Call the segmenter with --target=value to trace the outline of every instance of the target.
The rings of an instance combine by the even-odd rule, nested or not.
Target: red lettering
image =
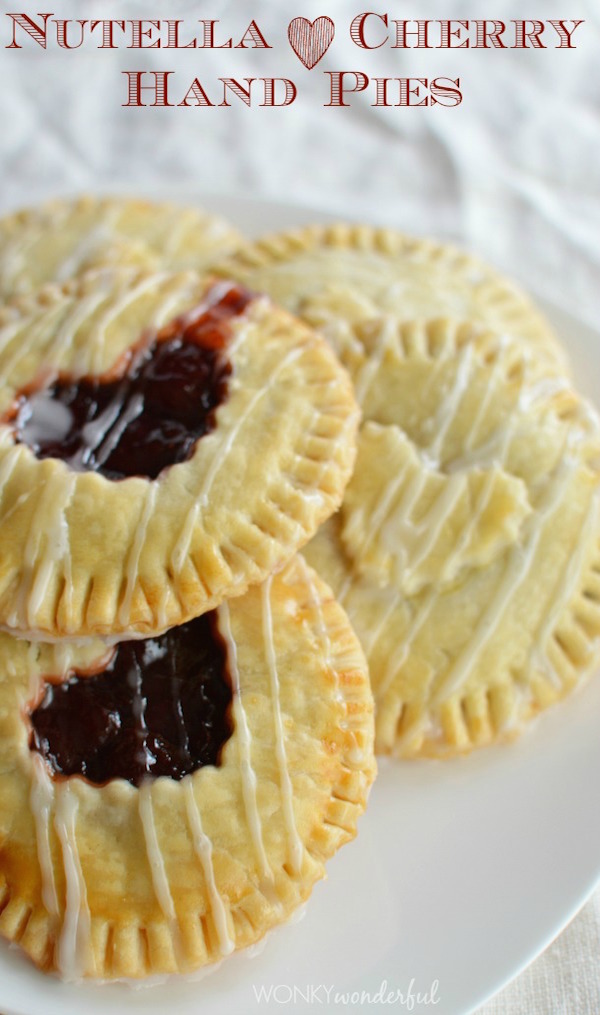
[[[350,27],[350,34],[354,43],[361,48],[370,50],[380,48],[384,45],[388,37],[387,33],[383,40],[377,44],[369,45],[366,40],[364,30],[366,20],[371,17],[378,18],[387,28],[388,22],[388,18],[387,14],[378,14],[371,12],[366,12],[354,18]]]
[[[515,20],[515,44],[513,48],[518,49],[528,48],[529,44],[533,48],[546,48],[540,37],[544,30],[544,22],[537,20]]]
[[[462,20],[440,20],[441,39],[439,48],[449,49],[454,48],[469,48],[470,44],[469,39],[459,41],[455,44],[452,39],[460,40],[462,28],[468,31],[469,26],[469,22]],[[452,28],[453,24],[458,27]]]
[[[128,80],[128,101],[121,106],[147,106],[164,107],[173,105],[168,98],[168,78],[174,72],[162,72],[150,71],[136,72],[122,71]],[[154,97],[154,101],[149,103],[142,101],[142,92],[149,92]],[[153,84],[143,84],[142,79],[147,77],[155,79]]]
[[[160,40],[152,41],[148,45],[143,42],[143,38],[152,39],[152,33],[154,29],[160,30],[160,21],[137,20],[129,19],[128,22],[131,27],[131,43],[127,48],[143,49],[146,48],[160,48]],[[150,26],[143,29],[144,25]]]
[[[429,102],[428,96],[421,97],[421,86],[427,88],[428,84],[427,79],[411,78],[399,78],[400,94],[400,100],[396,105],[403,106],[427,106]],[[416,83],[416,88],[411,87],[412,83]],[[412,97],[414,97],[417,101],[412,101]]]
[[[179,37],[180,26],[184,23],[179,19],[171,20],[167,19],[167,40],[165,48],[175,48],[180,49],[197,48],[197,40],[195,38],[186,44],[181,44]]]
[[[258,49],[259,48],[263,49],[272,48],[266,41],[259,29],[255,21],[252,20],[242,38],[235,48],[248,48],[252,43],[252,48]],[[247,39],[251,40],[246,44]]]
[[[495,20],[477,20],[476,23],[477,32],[475,48],[507,48],[501,37],[505,30],[506,26],[503,21]]]
[[[56,19],[57,42],[60,48],[71,50],[80,48],[84,41],[85,35],[85,27],[89,22],[86,20],[62,20]],[[71,36],[71,44],[68,40],[69,32],[69,27],[79,25],[80,28],[78,41],[73,42]]]
[[[231,38],[219,45],[216,44],[214,36],[215,30],[215,26],[220,22],[217,20],[202,20],[199,22],[203,27],[203,40],[201,44],[199,44],[199,48],[223,48],[227,49],[232,48],[232,40]]]
[[[7,14],[8,17],[12,19],[13,30],[12,41],[4,48],[22,48],[16,40],[16,30],[18,26],[27,33],[42,48],[46,49],[47,23],[49,18],[53,16],[52,13],[39,14],[38,17],[43,18],[43,24],[41,25],[35,23],[32,18],[24,14]]]
[[[431,101],[431,107],[438,104],[447,107],[454,107],[461,104],[463,98],[460,86],[460,78],[452,79],[441,77],[432,80],[430,85]]]
[[[178,106],[189,106],[193,105],[198,106],[214,106],[214,103],[210,101],[198,79],[199,78],[195,78],[182,101],[178,103]],[[193,99],[195,101],[188,101]]]
[[[104,20],[95,20],[90,23],[90,30],[93,31],[100,25],[102,26],[102,42],[98,48],[118,48],[114,41],[114,28],[118,27],[123,33],[125,29],[125,21],[121,21],[110,19]]]
[[[395,20],[392,22],[396,27],[396,37],[394,45],[390,48],[430,48],[429,35],[429,27],[433,22],[430,20],[417,20],[416,22]],[[417,41],[415,45],[408,39],[414,35]],[[416,28],[408,27],[416,23]]]
[[[572,42],[572,37],[578,26],[585,22],[581,20],[572,20],[573,27],[570,31],[566,27],[566,23],[562,20],[551,20],[549,22],[558,34],[560,40],[559,45],[555,48],[576,48]]]
[[[251,106],[251,90],[252,82],[257,79],[251,78],[244,78],[247,83],[246,89],[236,79],[230,78],[220,78],[223,85],[223,101],[218,105],[223,106],[228,106],[232,105],[227,100],[227,93],[228,89],[238,98],[242,100],[247,106]]]
[[[369,78],[364,73],[351,71],[331,72],[327,71],[324,73],[330,77],[330,101],[323,105],[331,107],[349,106],[351,104],[344,101],[346,92],[353,93],[364,91],[367,87],[369,83]],[[346,85],[346,78],[353,81],[353,84]]]
[[[297,89],[293,81],[285,78],[267,78],[263,79],[264,89],[264,100],[260,105],[267,107],[281,107],[291,105],[297,97]],[[283,101],[277,101],[276,96],[276,87],[278,82],[282,82],[284,86],[284,92]]]

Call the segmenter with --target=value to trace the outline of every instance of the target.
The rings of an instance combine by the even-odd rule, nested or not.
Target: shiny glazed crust
[[[223,219],[200,210],[168,203],[126,198],[86,196],[74,199],[57,199],[33,208],[21,210],[0,219],[0,299],[35,291],[47,283],[62,283],[89,270],[104,266],[126,265],[149,269],[163,268],[174,271],[185,269],[204,270],[216,259],[229,254],[242,243],[242,236]]]
[[[305,556],[332,587],[354,625],[367,655],[376,705],[376,746],[379,751],[405,757],[423,755],[448,756],[514,737],[533,716],[572,690],[598,662],[600,638],[600,431],[596,414],[553,369],[546,370],[513,343],[466,325],[437,321],[422,326],[414,323],[371,336],[368,379],[360,395],[365,418],[359,435],[357,465],[340,511],[305,548]]]
[[[358,412],[349,378],[320,336],[263,297],[252,301],[242,316],[233,321],[229,355],[233,367],[228,397],[217,409],[215,430],[198,441],[192,459],[163,470],[154,482],[135,477],[113,482],[94,472],[75,472],[59,459],[38,460],[27,446],[15,444],[9,424],[0,425],[0,623],[10,630],[34,637],[144,636],[167,629],[218,605],[226,597],[237,595],[287,561],[340,502],[353,465]],[[148,329],[157,328],[199,304],[209,284],[193,273],[136,274],[127,268],[95,272],[60,289],[52,289],[0,314],[0,411],[7,412],[16,392],[46,370],[83,374],[106,372]]]
[[[327,226],[317,225],[298,230],[270,235],[240,248],[216,269],[227,276],[239,279],[256,291],[265,291],[277,302],[316,327],[321,327],[344,362],[355,345],[349,331],[358,321],[384,315],[401,322],[447,316],[485,326],[513,336],[532,346],[546,360],[565,370],[566,357],[549,324],[517,285],[460,249],[428,239],[410,237],[391,229],[341,223]]]
[[[226,641],[234,691],[234,733],[224,748],[220,767],[208,766],[179,782],[163,777],[137,789],[120,779],[98,788],[75,776],[52,783],[39,756],[28,749],[28,730],[21,711],[35,697],[41,673],[65,673],[70,665],[88,665],[99,647],[66,651],[0,636],[0,694],[2,726],[0,745],[0,933],[19,944],[43,969],[57,969],[65,977],[134,977],[192,970],[260,940],[270,928],[286,920],[308,896],[316,880],[324,876],[324,862],[354,835],[374,776],[372,701],[364,657],[345,615],[325,585],[298,557],[279,574],[219,610],[219,627]]]

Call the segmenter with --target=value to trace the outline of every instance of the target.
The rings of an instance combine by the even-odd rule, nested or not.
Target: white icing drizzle
[[[361,556],[366,554],[375,538],[379,534],[395,498],[403,482],[408,466],[408,462],[387,484],[371,518],[369,528],[363,527],[363,537],[359,552]],[[344,602],[353,580],[352,572],[350,572],[344,581],[338,597],[340,604]]]
[[[596,490],[593,495],[573,552],[568,557],[560,579],[560,583],[544,621],[539,631],[531,653],[532,662],[547,672],[549,667],[549,661],[544,651],[549,638],[556,629],[563,613],[573,598],[580,582],[586,557],[598,526],[599,504],[600,493]]]
[[[2,365],[3,386],[7,386],[6,381],[11,378],[16,367],[47,334],[49,323],[53,317],[59,317],[63,308],[59,302],[55,305],[46,309],[40,317],[28,319],[26,329],[21,328],[14,352]]]
[[[8,322],[0,329],[0,357],[4,352],[4,351],[22,327],[22,321],[20,317],[16,319]]]
[[[66,679],[70,672],[74,667],[74,662],[73,657],[76,650],[76,644],[60,641],[55,645],[54,652],[54,657],[57,668],[63,680]],[[109,656],[113,653],[109,649],[106,654]]]
[[[509,555],[502,578],[491,601],[483,613],[464,650],[455,660],[435,692],[434,701],[438,703],[451,697],[467,678],[476,660],[497,628],[506,609],[529,572],[546,522],[558,507],[577,466],[577,461],[569,457],[564,457],[548,481],[542,501],[528,525],[529,533],[523,544],[516,544]]]
[[[453,386],[440,406],[436,418],[435,435],[430,445],[418,452],[421,462],[421,467],[410,480],[400,502],[393,512],[394,525],[398,538],[394,540],[396,546],[402,549],[401,567],[406,579],[412,574],[427,555],[438,539],[448,514],[459,499],[467,483],[465,475],[450,475],[435,503],[431,506],[427,515],[418,526],[413,523],[410,516],[423,492],[430,469],[438,467],[445,438],[455,418],[471,377],[473,364],[473,349],[468,344],[461,352]],[[402,485],[406,469],[392,479],[385,490],[372,519],[372,523],[358,554],[364,554],[382,528],[395,496]],[[345,601],[353,578],[350,574],[345,580],[340,591],[340,602]],[[383,343],[383,328],[379,344]],[[364,369],[371,364],[369,360]]]
[[[237,647],[232,633],[229,605],[225,602],[218,608],[219,628],[226,642],[228,667],[231,676],[233,693],[232,704],[235,731],[238,743],[242,792],[247,823],[254,849],[259,865],[262,880],[268,884],[272,883],[273,875],[267,858],[263,840],[261,819],[257,799],[257,779],[251,761],[251,735],[245,710],[242,700],[239,669],[237,658]]]
[[[391,316],[385,316],[381,320],[374,351],[365,360],[356,379],[355,388],[355,396],[359,405],[363,405],[366,395],[376,378],[381,366],[386,349],[397,333],[398,324],[397,319]]]
[[[464,347],[458,359],[458,367],[454,384],[448,395],[442,403],[436,417],[435,436],[426,453],[434,461],[440,461],[444,442],[451,425],[456,416],[463,397],[468,388],[468,384],[471,377],[473,362],[473,346],[469,344]]]
[[[12,434],[7,426],[0,428],[0,500],[3,496],[5,488],[9,481],[16,465],[19,457],[24,451],[23,445],[14,445]],[[5,520],[7,516],[5,514],[2,520]]]
[[[297,559],[300,564],[304,579],[309,592],[310,604],[315,610],[317,614],[317,631],[322,649],[325,668],[335,675],[335,688],[334,692],[336,700],[343,706],[344,714],[347,715],[347,704],[346,699],[341,689],[339,678],[339,672],[335,663],[329,631],[325,620],[322,605],[322,600],[311,577],[311,571],[303,556],[299,554]],[[363,767],[365,760],[365,751],[359,744],[353,732],[354,746],[347,752],[346,759],[349,766]],[[340,724],[341,728],[348,729],[347,719],[341,719]]]
[[[206,507],[213,482],[218,472],[222,467],[237,438],[239,432],[253,412],[257,404],[275,385],[281,373],[305,352],[305,346],[292,350],[281,360],[266,383],[254,393],[235,424],[221,441],[214,440],[213,459],[204,474],[202,483],[185,518],[171,555],[171,565],[176,575],[180,573],[188,555],[195,526],[202,508]]]
[[[71,252],[57,267],[54,277],[57,282],[62,283],[80,272],[89,259],[115,239],[114,232],[119,211],[114,207],[105,211],[104,220],[99,222],[97,226],[84,234],[79,244],[75,246]]]
[[[65,580],[70,580],[70,559],[68,526],[65,515],[73,493],[76,475],[60,467],[56,467],[52,472],[39,498],[38,504],[33,512],[23,557],[23,570],[20,589],[17,598],[17,610],[21,620],[20,627],[36,627],[37,613],[43,604],[56,563],[62,563]]]
[[[20,288],[16,282],[16,276],[26,267],[28,253],[39,239],[41,230],[46,230],[59,227],[61,222],[65,218],[65,214],[54,210],[51,215],[43,215],[32,217],[26,222],[27,228],[22,225],[16,230],[10,238],[4,237],[0,250],[0,267],[5,287],[9,286],[18,292]]]
[[[123,599],[119,609],[118,616],[119,623],[126,625],[130,617],[132,599],[138,572],[140,558],[146,539],[149,522],[154,511],[158,488],[156,482],[149,482],[147,487],[140,519],[135,530],[134,539],[127,558],[125,573],[126,577],[126,584]]]
[[[303,574],[305,584],[308,590],[310,604],[317,613],[317,633],[320,640],[324,658],[324,664],[336,677],[335,692],[337,699],[344,700],[340,689],[337,669],[334,664],[332,646],[328,628],[324,616],[321,599],[312,579],[310,568],[303,556],[299,554],[297,559]]]
[[[148,291],[157,290],[171,277],[166,273],[156,273],[145,277],[134,286],[127,289],[119,296],[115,293],[109,305],[91,330],[86,345],[87,361],[83,366],[83,370],[92,373],[100,373],[103,366],[104,345],[107,331],[113,321],[131,305]],[[171,299],[168,293],[165,298]]]
[[[493,396],[497,389],[499,381],[504,377],[505,369],[503,359],[499,355],[494,363],[491,374],[483,395],[476,410],[471,426],[465,437],[464,444],[465,452],[469,452],[473,447],[480,426],[484,419]],[[502,335],[500,346],[501,349],[506,343]],[[507,423],[511,426],[513,417],[511,417]]]
[[[188,287],[181,289],[177,289],[171,296],[167,295],[159,307],[153,313],[153,321],[154,327],[158,330],[171,321],[181,306],[187,304],[189,300],[196,297],[198,287],[197,280],[194,275]]]
[[[45,355],[45,359],[54,366],[58,366],[61,362],[64,352],[72,346],[74,337],[80,327],[98,308],[105,298],[106,294],[103,288],[99,288],[77,299],[72,300],[70,311],[62,322],[56,329],[55,335]]]
[[[376,699],[381,700],[390,688],[394,678],[406,661],[415,639],[429,615],[438,595],[432,586],[424,596],[418,609],[414,612],[410,626],[403,640],[388,661],[383,679],[376,693]],[[399,593],[395,600],[394,607],[400,601],[401,597]]]
[[[417,569],[433,548],[439,537],[448,515],[459,500],[467,484],[467,478],[465,474],[456,474],[449,477],[447,482],[430,508],[422,523],[418,526],[414,526],[406,519],[404,527],[412,530],[417,536],[410,550],[410,560],[406,560],[405,578],[409,578]],[[425,470],[420,473],[422,479],[421,490],[425,483]]]
[[[32,780],[30,794],[30,804],[35,824],[38,860],[42,879],[42,900],[49,914],[54,917],[59,917],[59,906],[54,875],[50,843],[50,822],[54,801],[54,785],[47,771],[46,765],[40,754],[33,750],[31,754],[32,768]]]
[[[285,738],[280,700],[280,693],[270,599],[272,580],[272,574],[261,586],[263,633],[266,659],[269,671],[272,708],[275,731],[275,753],[279,771],[283,813],[288,841],[289,853],[292,869],[299,874],[302,865],[303,845],[296,826],[293,805],[293,789],[289,772],[285,748]]]
[[[164,860],[159,844],[154,817],[152,801],[152,782],[146,780],[138,789],[138,803],[140,816],[155,895],[163,913],[171,925],[173,930],[176,925],[176,912],[168,881]]]
[[[494,474],[491,469],[480,491],[475,508],[458,541],[453,551],[446,560],[441,573],[441,581],[448,580],[456,571],[457,563],[464,551],[468,546],[488,504],[494,483]],[[515,419],[513,415],[508,421],[502,435],[502,445],[500,451],[500,461],[503,465],[507,458],[515,424]],[[470,446],[471,442],[467,439],[466,446]]]
[[[38,662],[39,649],[34,643],[30,642],[27,644],[26,657],[26,666],[28,678],[28,683],[27,696],[24,702],[25,706],[36,699],[40,685],[41,678],[39,673]]]
[[[69,781],[57,783],[55,791],[55,804],[54,825],[61,844],[66,886],[66,898],[62,929],[58,941],[56,961],[58,969],[64,979],[73,980],[80,978],[88,969],[91,949],[91,920],[87,900],[87,892],[80,861],[76,838],[75,824],[78,807],[77,795],[72,791]]]
[[[211,840],[203,831],[200,811],[194,793],[193,781],[191,776],[186,776],[182,781],[186,810],[195,852],[201,864],[205,879],[213,918],[219,943],[219,950],[221,955],[229,955],[234,949],[235,943],[229,932],[227,918],[227,911],[222,898],[217,888],[213,860],[213,849]]]
[[[169,228],[165,231],[161,253],[164,260],[168,261],[177,255],[184,242],[187,233],[190,228],[191,224],[190,220],[187,215],[181,214],[171,217],[169,224]]]

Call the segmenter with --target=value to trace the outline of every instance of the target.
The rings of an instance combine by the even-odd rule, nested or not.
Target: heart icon
[[[288,36],[291,47],[307,69],[311,70],[321,59],[329,48],[333,40],[335,32],[334,23],[330,17],[322,16],[311,22],[303,17],[296,17],[288,25]]]

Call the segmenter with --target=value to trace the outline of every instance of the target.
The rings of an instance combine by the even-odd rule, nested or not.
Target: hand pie
[[[233,251],[242,241],[240,234],[224,220],[200,210],[166,203],[114,197],[84,197],[74,200],[54,200],[40,206],[19,211],[0,219],[0,299],[35,291],[48,282],[63,284],[71,277],[102,266],[130,265],[150,269],[164,268],[173,271],[190,268],[203,271],[216,259]]]
[[[99,644],[73,648],[33,644],[0,634],[0,933],[19,944],[42,969],[56,969],[67,980],[87,976],[109,979],[191,971],[259,940],[268,930],[286,920],[308,896],[316,880],[324,876],[324,862],[353,836],[374,775],[372,700],[364,657],[345,615],[321,580],[297,557],[284,570],[244,596],[157,639],[122,643],[111,650]]]
[[[281,567],[339,504],[354,461],[358,412],[349,378],[323,339],[295,318],[233,283],[202,279],[194,273],[134,273],[130,268],[96,272],[0,312],[0,624],[22,635],[47,639],[101,636],[113,638],[152,635],[205,612]]]
[[[292,232],[272,235],[238,249],[219,269],[229,277],[238,279],[254,290],[267,292],[275,301],[323,331],[346,366],[360,353],[360,325],[375,318],[388,317],[392,329],[395,323],[446,316],[483,325],[531,345],[541,357],[565,370],[566,356],[549,325],[527,297],[515,285],[469,255],[453,247],[425,239],[409,237],[389,229],[343,224],[327,226],[315,226]]]
[[[595,412],[571,390],[566,381],[513,343],[468,326],[439,321],[387,329],[384,342],[372,334],[369,382],[361,391],[365,422],[360,431],[356,469],[339,512],[305,549],[306,558],[330,583],[356,629],[368,659],[376,706],[376,749],[402,756],[427,755],[447,756],[515,735],[529,719],[577,685],[598,659],[600,628],[600,521],[598,513],[600,477],[600,430]]]

